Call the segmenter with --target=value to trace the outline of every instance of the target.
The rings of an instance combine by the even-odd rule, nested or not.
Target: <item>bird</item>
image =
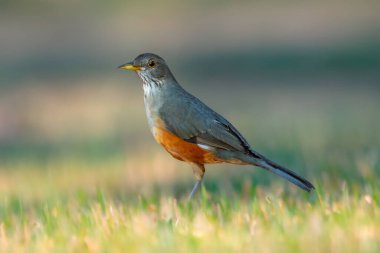
[[[192,167],[196,180],[189,196],[191,200],[199,188],[204,177],[206,164],[226,163],[240,165],[251,165],[262,168],[284,178],[307,192],[311,191],[316,188],[309,181],[290,170],[274,162],[252,149],[241,133],[226,119],[197,98],[188,92],[178,83],[164,59],[154,53],[144,53],[139,55],[132,61],[118,67],[119,69],[135,71],[143,83],[144,100],[146,115],[150,129],[156,141],[169,153],[175,158],[188,164]]]

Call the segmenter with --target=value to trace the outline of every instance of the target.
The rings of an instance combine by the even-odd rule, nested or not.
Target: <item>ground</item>
[[[216,179],[220,170],[228,173],[228,168],[212,169],[206,180],[206,185],[193,201],[188,202],[186,197],[191,188],[191,182],[184,177],[192,177],[190,170],[186,171],[180,168],[182,164],[172,160],[164,153],[159,153],[150,161],[142,162],[138,159],[124,164],[122,159],[117,162],[107,162],[93,166],[65,161],[47,165],[42,169],[23,164],[1,172],[0,243],[0,252],[207,252],[378,252],[380,245],[380,186],[374,181],[363,185],[340,182],[339,187],[324,189],[323,185],[329,182],[316,181],[316,191],[309,194],[272,176],[274,183],[268,185],[252,182],[248,178],[242,179],[239,172],[230,172],[232,182]],[[148,177],[146,169],[132,176],[129,168],[136,166],[138,162],[142,168],[148,168],[154,164],[161,168],[166,164],[169,168],[169,174],[176,170],[184,171],[175,184],[170,183],[171,178],[162,177],[156,168]],[[261,173],[253,173],[255,177]],[[183,184],[182,188],[176,184]]]

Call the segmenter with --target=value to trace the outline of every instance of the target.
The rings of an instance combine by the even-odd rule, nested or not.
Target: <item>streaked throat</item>
[[[140,71],[136,71],[143,82],[143,86],[144,94],[145,96],[149,96],[162,87],[163,83],[161,80],[150,77],[149,77]]]

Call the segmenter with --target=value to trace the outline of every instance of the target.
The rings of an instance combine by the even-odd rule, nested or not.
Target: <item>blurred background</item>
[[[117,66],[133,59],[140,53],[153,52],[165,58],[179,82],[188,90],[231,121],[242,133],[256,150],[308,177],[321,188],[333,189],[347,183],[367,187],[363,182],[376,182],[379,176],[380,120],[380,2],[375,0],[357,1],[205,1],[95,1],[1,0],[0,8],[0,192],[27,195],[48,194],[46,189],[95,191],[97,187],[124,194],[136,191],[149,194],[156,189],[179,192],[189,191],[194,179],[187,165],[173,159],[153,140],[146,123],[141,82],[134,73],[118,70]],[[206,188],[227,190],[233,188],[285,184],[267,173],[233,166],[211,166],[206,176]]]

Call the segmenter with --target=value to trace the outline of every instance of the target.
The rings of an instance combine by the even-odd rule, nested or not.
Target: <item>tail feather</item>
[[[216,155],[222,159],[222,160],[229,161],[232,163],[243,164],[249,164],[260,167],[284,178],[306,191],[309,192],[316,188],[309,181],[290,170],[273,162],[262,155],[252,150],[248,154],[240,152],[225,150],[221,149],[217,151]]]
[[[315,188],[312,183],[309,182],[309,181],[302,177],[298,175],[294,172],[286,168],[275,163],[264,157],[263,158],[262,156],[257,165],[264,169],[265,169],[286,179],[290,182],[296,185],[306,191],[309,192]]]

